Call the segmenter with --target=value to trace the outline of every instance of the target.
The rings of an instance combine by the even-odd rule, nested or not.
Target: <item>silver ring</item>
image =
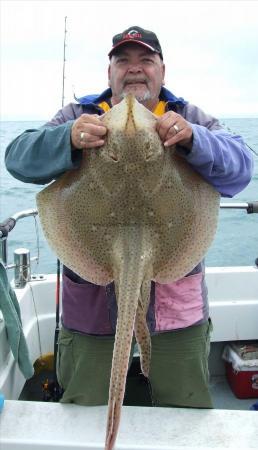
[[[180,130],[180,129],[176,124],[174,126],[173,124],[174,131],[175,129],[176,135]]]
[[[84,132],[80,132],[80,142],[81,140],[83,143],[84,138],[83,140],[85,133]]]

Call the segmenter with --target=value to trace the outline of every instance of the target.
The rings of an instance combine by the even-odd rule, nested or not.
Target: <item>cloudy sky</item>
[[[65,104],[72,100],[74,90],[77,96],[100,92],[107,87],[107,73],[108,59],[107,54],[111,47],[112,36],[132,25],[138,25],[156,32],[162,45],[166,67],[166,87],[215,116],[222,117],[258,117],[258,1],[208,1],[183,0],[157,1],[97,1],[9,0],[0,0],[1,14],[1,91],[0,108],[2,120],[44,120],[52,117],[61,106],[64,26],[64,17],[67,16],[67,40],[66,57]]]

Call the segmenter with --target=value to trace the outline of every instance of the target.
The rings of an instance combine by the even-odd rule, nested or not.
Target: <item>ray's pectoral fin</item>
[[[145,377],[148,377],[149,373],[150,362],[151,356],[151,342],[149,330],[147,324],[146,318],[150,301],[151,283],[150,279],[146,279],[148,280],[143,281],[140,292],[140,295],[137,309],[134,329],[135,333],[136,340],[139,347],[140,355],[141,370]]]

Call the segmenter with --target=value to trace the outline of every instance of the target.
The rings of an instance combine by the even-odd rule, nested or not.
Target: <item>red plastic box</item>
[[[225,361],[226,371],[226,376],[230,386],[233,392],[237,397],[241,399],[254,398],[258,398],[258,370],[247,370],[249,371],[241,370],[237,371],[232,367],[232,363]]]

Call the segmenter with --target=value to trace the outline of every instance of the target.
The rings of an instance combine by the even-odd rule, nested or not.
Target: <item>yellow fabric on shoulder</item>
[[[166,102],[164,101],[159,101],[158,103],[152,112],[157,116],[160,116],[164,114],[165,112]],[[103,112],[106,112],[110,110],[110,107],[108,103],[104,101],[100,103],[97,105],[105,111]]]
[[[158,103],[152,112],[153,112],[154,115],[159,116],[163,115],[165,112],[166,106],[166,102],[164,101],[159,101]]]
[[[103,112],[106,112],[110,110],[110,107],[108,103],[104,101],[100,103],[97,105],[105,111]]]

